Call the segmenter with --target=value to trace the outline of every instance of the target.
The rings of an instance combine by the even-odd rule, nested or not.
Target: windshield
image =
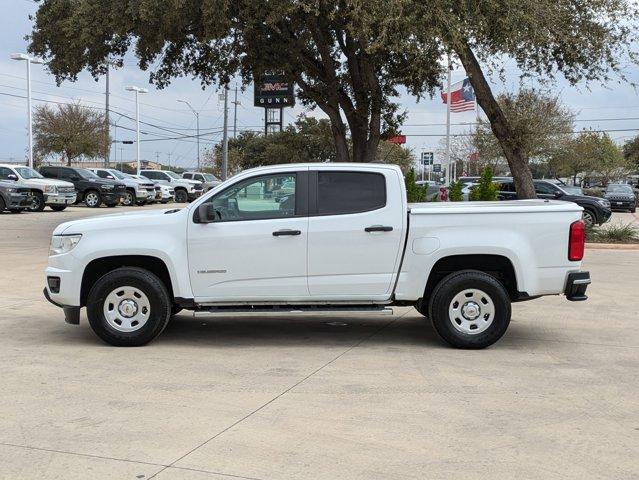
[[[27,167],[15,167],[15,169],[20,176],[25,179],[42,178],[44,178],[40,173],[31,168]]]
[[[628,185],[622,184],[624,185],[618,184],[616,185],[609,185],[607,189],[608,194],[609,193],[633,193],[632,188]]]
[[[163,173],[165,173],[171,177],[172,178],[176,179],[180,179],[182,178],[175,173],[171,171],[166,171]]]
[[[211,174],[203,174],[204,177],[206,181],[211,182],[219,180],[213,175]]]
[[[122,173],[116,170],[108,170],[109,173],[118,179],[122,179],[126,178],[125,174]]]
[[[76,168],[75,170],[81,177],[85,179],[88,179],[101,178],[91,171],[83,168]]]

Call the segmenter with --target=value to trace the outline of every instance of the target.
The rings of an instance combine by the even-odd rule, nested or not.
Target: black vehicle
[[[6,181],[0,181],[0,212],[4,211],[5,209],[12,213],[19,213],[28,208],[32,202],[31,191],[29,188],[18,187],[14,182]]]
[[[538,198],[560,200],[573,202],[584,208],[583,217],[584,222],[590,226],[603,224],[609,220],[612,214],[610,203],[607,199],[584,195],[572,194],[562,189],[562,185],[546,180],[534,180],[535,190]],[[513,200],[517,199],[513,178],[499,181],[500,186],[499,197],[500,200]]]
[[[609,201],[613,210],[626,210],[635,213],[636,209],[636,198],[635,193],[631,185],[625,184],[609,184],[604,194],[604,198]]]
[[[68,181],[74,184],[77,194],[77,198],[76,203],[84,202],[87,207],[98,208],[103,202],[108,207],[113,207],[123,201],[126,189],[123,183],[112,180],[99,178],[95,173],[83,168],[52,166],[44,166],[40,168],[40,172],[44,177]]]

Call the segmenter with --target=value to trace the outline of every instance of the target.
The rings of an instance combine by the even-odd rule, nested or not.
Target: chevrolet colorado
[[[574,203],[551,200],[532,200],[493,202],[408,204],[403,177],[399,167],[379,164],[293,164],[249,169],[222,183],[185,208],[135,212],[90,218],[61,224],[53,232],[44,293],[51,302],[63,308],[67,323],[79,324],[81,307],[86,307],[88,320],[96,334],[111,345],[125,346],[144,345],[161,333],[173,313],[185,308],[200,314],[343,311],[386,312],[393,306],[413,306],[431,320],[437,333],[448,343],[459,348],[483,348],[497,341],[506,332],[511,316],[511,303],[547,295],[564,294],[570,300],[584,300],[590,273],[581,270],[585,233],[581,207]],[[287,184],[286,196],[276,193]]]

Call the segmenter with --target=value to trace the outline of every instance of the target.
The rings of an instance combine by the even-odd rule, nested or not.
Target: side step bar
[[[381,305],[357,305],[347,306],[311,305],[256,305],[254,306],[213,306],[201,307],[197,310],[193,312],[194,317],[217,315],[282,315],[286,314],[305,315],[318,315],[348,313],[365,313],[385,315],[391,315],[394,313],[392,308]]]

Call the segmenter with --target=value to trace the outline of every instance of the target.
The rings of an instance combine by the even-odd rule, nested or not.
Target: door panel
[[[310,184],[316,182],[317,188],[310,188],[311,195],[317,195],[317,215],[309,217],[308,273],[309,291],[314,298],[363,299],[376,299],[390,296],[401,256],[406,222],[404,216],[405,208],[403,201],[404,196],[397,172],[390,169],[384,174],[380,185],[379,179],[347,178],[348,170],[339,170],[335,167],[324,173],[320,166],[315,182],[313,173],[308,176]],[[379,196],[372,190],[385,187],[384,205],[379,206]],[[358,209],[368,211],[352,212],[354,204]],[[339,214],[339,204],[346,213]],[[322,200],[323,195],[330,197],[327,202]],[[342,179],[338,178],[340,173],[344,174]],[[367,206],[375,209],[368,210]]]
[[[240,180],[208,200],[213,203],[218,221],[207,224],[189,222],[188,242],[189,254],[189,268],[192,288],[197,301],[201,302],[248,301],[298,301],[309,297],[307,282],[307,264],[308,216],[298,208],[306,203],[296,201],[297,196],[308,195],[301,174],[290,173],[258,176],[244,180]],[[291,189],[284,195],[280,187],[286,180]]]

